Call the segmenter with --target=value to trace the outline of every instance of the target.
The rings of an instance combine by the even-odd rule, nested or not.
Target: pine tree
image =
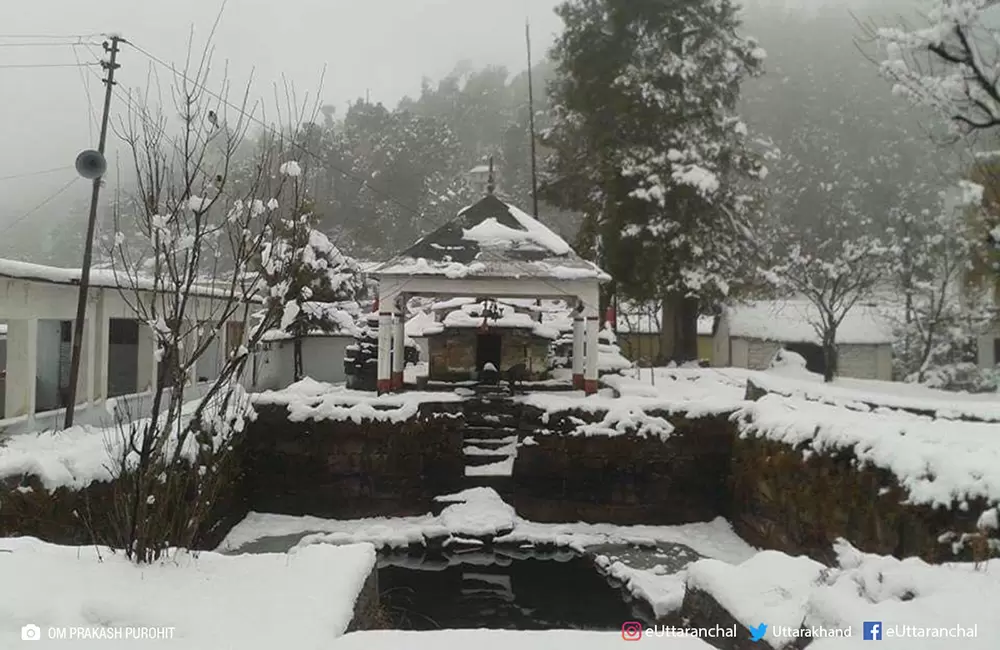
[[[548,162],[551,177],[546,195],[559,205],[586,214],[580,245],[617,279],[603,299],[615,291],[638,301],[661,299],[670,306],[670,328],[665,321],[665,348],[681,361],[697,357],[696,322],[700,304],[726,296],[744,274],[747,247],[753,242],[753,186],[766,172],[747,144],[747,127],[734,114],[742,79],[760,72],[764,53],[753,41],[739,37],[737,7],[729,0],[569,0],[556,9],[567,26],[552,50],[558,76],[550,89],[555,121],[543,139],[554,151]]]

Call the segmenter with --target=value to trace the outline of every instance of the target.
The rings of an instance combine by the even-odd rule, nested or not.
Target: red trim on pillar
[[[589,395],[594,394],[598,391],[598,380],[584,380],[584,389],[585,393]]]
[[[572,374],[572,385],[574,390],[584,390],[584,374]]]
[[[377,390],[379,394],[385,394],[391,392],[392,388],[392,379],[377,379]]]
[[[404,372],[393,372],[390,382],[391,388],[392,390],[397,391],[403,389],[404,385]]]

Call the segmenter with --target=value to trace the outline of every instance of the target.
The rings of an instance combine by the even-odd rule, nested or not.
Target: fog
[[[0,157],[0,254],[11,257],[13,249],[27,258],[53,232],[81,230],[90,187],[82,179],[67,186],[76,175],[71,166],[78,151],[97,145],[97,117],[103,98],[99,67],[38,67],[93,62],[100,56],[101,33],[117,32],[143,50],[171,64],[183,65],[190,36],[199,50],[220,16],[213,39],[215,68],[220,75],[225,65],[236,88],[254,76],[254,98],[272,98],[273,84],[284,76],[300,94],[314,96],[322,78],[322,102],[336,106],[341,116],[350,101],[364,96],[392,107],[402,96],[419,94],[422,78],[441,79],[462,60],[475,66],[504,65],[513,73],[525,69],[524,21],[531,20],[536,59],[543,57],[562,23],[552,11],[558,0],[434,0],[284,0],[230,0],[225,4],[200,0],[145,1],[107,0],[91,3],[66,0],[35,0],[5,13],[0,28],[0,79],[4,87],[0,136],[6,154]],[[832,128],[831,142],[862,157],[879,142],[850,123],[865,122],[908,134],[910,158],[933,157],[933,146],[918,128],[906,131],[901,122],[919,126],[917,115],[896,98],[852,43],[859,32],[854,16],[863,20],[873,13],[883,22],[892,22],[896,7],[913,7],[914,2],[869,0],[747,0],[745,32],[759,36],[769,55],[766,78],[746,83],[743,109],[752,128],[780,142],[801,130]],[[119,58],[118,83],[129,88],[145,87],[151,70],[166,76],[146,55],[126,45]],[[124,149],[113,133],[108,140],[108,158],[113,169]],[[811,114],[802,104],[803,92],[815,103]],[[108,174],[108,193],[115,191],[114,171]],[[112,119],[125,108],[115,99]],[[66,44],[79,37],[81,45]]]
[[[561,23],[552,11],[556,0],[439,0],[415,2],[411,0],[228,0],[214,38],[216,67],[227,63],[235,86],[247,82],[252,71],[258,96],[271,97],[273,83],[283,75],[302,93],[315,91],[323,77],[323,101],[343,108],[347,101],[370,94],[373,100],[395,103],[404,94],[419,92],[422,76],[438,78],[449,72],[458,61],[467,59],[476,65],[501,64],[517,70],[525,67],[524,21],[530,17],[539,53],[544,52]],[[103,0],[91,3],[74,0],[36,0],[5,9],[0,28],[0,78],[4,100],[0,110],[0,139],[6,152],[0,159],[0,178],[71,165],[79,150],[96,146],[97,135],[89,111],[99,112],[103,97],[98,68],[16,68],[3,66],[72,63],[97,60],[101,36],[83,36],[89,46],[41,45],[51,40],[32,36],[74,36],[116,32],[164,61],[182,66],[192,26],[196,47],[203,45],[222,6],[219,1],[189,0]],[[36,205],[73,177],[73,170],[0,182],[0,225]],[[127,46],[120,56],[119,82],[124,86],[144,87],[151,61]],[[86,198],[90,191],[82,182],[70,192]],[[112,163],[117,144],[111,136],[108,149]]]

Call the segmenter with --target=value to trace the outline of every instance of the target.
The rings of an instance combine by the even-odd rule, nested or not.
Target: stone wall
[[[534,432],[533,437],[538,444],[520,447],[514,468],[514,502],[520,516],[539,522],[587,521],[621,524],[675,524],[707,520],[727,515],[730,500],[728,487],[730,456],[735,430],[727,415],[689,419],[682,416],[651,412],[670,421],[676,429],[666,440],[629,434],[613,436],[584,436],[570,434],[580,421],[599,421],[605,414],[567,411],[551,415],[545,427],[548,432]],[[540,422],[540,414],[532,414],[526,409],[525,420]]]
[[[860,550],[899,557],[918,556],[932,563],[971,558],[973,551],[969,548],[957,556],[952,553],[951,545],[938,542],[939,536],[950,532],[975,533],[978,516],[988,505],[984,502],[970,502],[966,512],[957,507],[936,510],[926,506],[904,505],[907,495],[891,472],[874,467],[858,468],[852,450],[802,456],[802,452],[780,443],[762,439],[736,439],[733,451],[732,474],[732,522],[737,533],[752,545],[796,555],[806,554],[822,562],[833,562],[831,545],[839,536],[846,539]]]
[[[467,381],[475,379],[476,371],[478,330],[469,328],[450,328],[441,333],[427,336],[429,361],[428,378],[433,381]],[[491,331],[501,336],[501,357],[499,370],[503,372],[515,365],[523,363],[531,371],[525,380],[538,381],[548,377],[548,348],[551,341],[534,335],[528,330],[508,328],[496,328]]]
[[[51,543],[71,545],[98,544],[119,548],[121,535],[117,530],[121,524],[112,518],[116,502],[121,503],[122,492],[114,481],[95,481],[82,490],[73,490],[63,487],[50,491],[44,487],[37,476],[25,475],[0,479],[0,537],[15,536],[32,536]],[[195,548],[200,550],[215,549],[233,526],[245,517],[249,510],[243,481],[242,466],[238,463],[230,467],[224,484],[228,487],[217,496],[203,528],[198,531]]]
[[[308,420],[301,422],[290,422],[284,405],[258,405],[258,418],[247,430],[246,476],[249,508],[254,511],[334,518],[350,518],[423,514],[431,510],[432,497],[460,490],[464,469],[462,446],[462,420],[457,403],[423,403],[414,417],[401,421]]]

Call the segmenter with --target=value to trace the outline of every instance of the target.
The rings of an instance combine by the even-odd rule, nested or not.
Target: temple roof
[[[415,243],[402,253],[373,269],[374,275],[432,275],[453,278],[473,277],[544,278],[555,280],[595,279],[605,282],[611,278],[597,266],[576,254],[565,240],[527,213],[489,194],[478,202],[460,211],[457,217]]]

